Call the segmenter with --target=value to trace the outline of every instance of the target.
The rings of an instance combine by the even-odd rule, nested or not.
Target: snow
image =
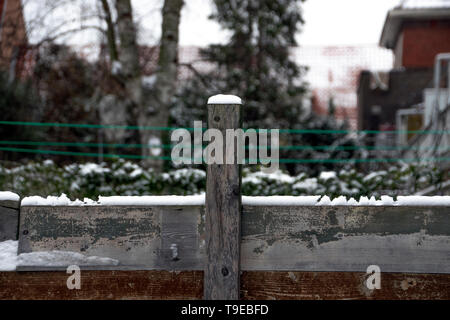
[[[247,176],[242,179],[243,184],[244,183],[248,183],[250,182],[254,184],[258,184],[261,183],[262,179],[272,180],[276,180],[283,183],[291,183],[295,182],[296,178],[284,173],[280,170],[278,170],[272,173],[267,173],[260,171],[248,174]]]
[[[421,196],[423,196],[431,193],[435,191],[436,191],[437,187],[436,185],[433,185],[429,187],[416,193],[416,195]],[[440,185],[440,189],[441,188],[445,190],[445,189],[450,187],[450,180],[448,180]]]
[[[58,197],[54,196],[49,196],[45,198],[38,196],[25,197],[21,202],[21,206],[77,206],[90,205],[94,205],[97,203],[90,199],[85,198],[84,201],[78,200],[73,201],[68,198],[66,194],[62,194],[62,195]]]
[[[120,62],[116,60],[116,61],[113,62],[112,65],[111,71],[113,75],[118,75],[122,70],[122,66],[121,62]]]
[[[134,205],[139,206],[165,206],[176,205],[183,206],[204,205],[205,201],[205,195],[183,196],[121,196],[99,197],[98,205],[125,206],[123,205],[132,206]]]
[[[326,180],[324,181],[331,179],[336,178],[336,172],[332,171],[328,171],[330,172],[321,172],[319,178],[319,179]]]
[[[108,172],[111,170],[108,168],[104,168],[103,165],[101,165],[94,163],[87,163],[85,164],[81,164],[80,167],[80,174],[83,175],[89,175],[93,173],[98,174],[102,174],[106,172]]]
[[[316,205],[318,200],[319,200],[320,196],[303,196],[299,197],[293,196],[284,196],[254,197],[242,196],[242,202],[244,205],[261,206],[265,205],[270,206],[292,206],[296,205],[301,206],[311,206]]]
[[[152,75],[150,76],[146,76],[142,77],[142,83],[144,87],[148,88],[152,88],[156,82],[157,78],[156,75]]]
[[[450,196],[435,196],[431,197],[417,196],[399,196],[396,202],[391,196],[381,196],[381,200],[378,200],[374,197],[361,197],[359,201],[358,201],[353,198],[348,199],[343,195],[332,200],[327,196],[301,196],[297,197],[291,196],[252,197],[246,197],[244,196],[242,200],[244,205],[267,206],[350,206],[450,206]]]
[[[8,240],[9,241],[0,242],[0,271],[12,271],[16,270],[18,266],[34,266],[57,267],[73,265],[84,266],[96,266],[103,265],[114,266],[119,264],[119,260],[104,257],[92,256],[86,256],[77,252],[61,251],[48,251],[17,254],[18,250],[18,241]]]
[[[210,104],[242,104],[242,101],[240,97],[233,95],[228,95],[218,94],[220,95],[216,95],[209,98],[207,103]]]
[[[150,148],[150,152],[151,152],[153,156],[157,156],[161,155],[162,151],[161,144],[161,140],[157,137],[150,137],[148,141],[148,147]]]
[[[20,196],[12,192],[8,191],[0,191],[0,200],[7,201],[18,201],[20,200]]]
[[[306,180],[300,181],[293,185],[293,189],[299,190],[305,190],[309,191],[316,190],[318,187],[318,183],[316,178],[307,178]]]
[[[385,195],[380,197],[383,204],[383,205],[390,206],[395,205],[395,202],[393,198],[389,196],[385,196]]]
[[[373,172],[364,177],[363,179],[365,182],[369,181],[373,179],[379,178],[380,180],[383,176],[387,175],[387,172],[385,171],[379,171],[377,172]]]
[[[16,269],[17,261],[17,259],[18,241],[8,240],[9,241],[0,242],[0,271],[12,271]]]
[[[410,206],[431,206],[450,205],[450,196],[398,196],[397,199],[397,205]]]
[[[47,267],[76,265],[81,266],[116,265],[120,264],[118,260],[104,257],[92,256],[86,256],[82,254],[76,252],[64,251],[50,251],[46,252],[40,252],[24,253],[19,255],[17,259],[18,263],[16,264],[19,266],[45,266]]]
[[[50,166],[54,165],[54,164],[53,160],[49,159],[47,159],[43,161],[43,165],[46,166]]]
[[[256,197],[242,196],[242,202],[244,205],[275,206],[305,206],[309,205],[326,206],[450,206],[450,196],[399,196],[395,202],[391,196],[381,196],[379,200],[374,197],[369,198],[364,196],[357,200],[353,198],[348,199],[343,195],[332,200],[327,196],[270,196]],[[22,199],[22,206],[124,206],[200,206],[205,204],[205,194],[189,196],[109,196],[107,197],[99,196],[98,201],[88,199],[71,201],[65,194],[59,197],[50,196],[46,198],[35,196]]]
[[[99,206],[103,205],[108,206],[125,206],[123,205],[131,206],[138,205],[155,206],[180,205],[204,205],[205,201],[205,195],[183,196],[109,196],[107,197],[99,196],[98,202],[87,198],[82,201],[77,199],[73,201],[68,198],[64,193],[61,197],[49,196],[45,198],[37,196],[27,197],[22,200],[22,206]]]
[[[197,169],[187,168],[182,168],[184,169],[179,169],[171,172],[171,174],[167,177],[173,176],[175,180],[180,180],[187,177],[194,176],[199,179],[206,178],[206,174],[205,171]]]
[[[435,196],[431,197],[417,196],[398,196],[396,202],[392,197],[388,196],[381,196],[381,200],[378,200],[374,197],[369,198],[367,197],[361,197],[359,202],[352,198],[348,200],[343,196],[336,198],[331,201],[328,196],[324,196],[316,205],[323,206],[450,206],[450,196]]]
[[[136,168],[130,173],[130,177],[133,178],[135,178],[136,177],[144,174],[144,171],[140,168]]]

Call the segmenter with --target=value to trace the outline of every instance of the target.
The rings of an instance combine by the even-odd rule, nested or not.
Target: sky
[[[343,45],[378,44],[384,22],[388,11],[399,4],[400,0],[307,0],[303,5],[305,24],[297,38],[300,45]],[[186,0],[187,5],[183,8],[182,16],[180,41],[181,45],[188,45],[205,46],[214,42],[222,42],[226,40],[226,35],[214,21],[209,21],[207,18],[211,11],[212,7],[209,0]],[[134,0],[138,8],[141,0]]]
[[[304,15],[305,23],[303,32],[298,36],[298,40],[301,45],[345,45],[368,44],[374,44],[378,43],[387,13],[391,9],[399,4],[399,0],[307,0],[304,5]]]
[[[392,8],[399,4],[400,0],[308,0],[302,5],[305,23],[297,38],[300,45],[306,46],[377,44],[380,36],[387,12]],[[213,9],[212,0],[185,0],[185,5],[182,11],[180,30],[180,46],[206,46],[212,43],[224,43],[227,38],[227,32],[221,29],[217,22],[207,19]],[[161,24],[161,11],[163,0],[152,1],[144,0],[132,0],[136,23],[140,25],[139,43],[144,44],[156,44],[159,39]],[[66,21],[71,20],[76,21],[80,15],[88,15],[90,10],[95,10],[96,0],[75,0],[67,1],[59,0],[70,4],[71,7],[63,7],[53,13],[48,20],[53,25],[71,26]],[[21,0],[29,5],[25,5],[25,12],[27,19],[42,22],[46,19],[29,17],[45,11],[37,8],[48,3],[56,3],[51,0]],[[91,30],[64,40],[73,45],[96,42],[98,34]],[[38,42],[40,36],[46,33],[38,28],[31,28],[32,33],[31,40]]]

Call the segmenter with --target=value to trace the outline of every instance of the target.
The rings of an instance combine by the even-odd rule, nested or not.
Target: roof
[[[400,33],[402,25],[405,20],[418,20],[435,19],[450,20],[450,0],[403,0],[400,5],[389,11],[387,15],[380,40],[380,46],[390,49],[394,49],[396,45],[398,37]]]

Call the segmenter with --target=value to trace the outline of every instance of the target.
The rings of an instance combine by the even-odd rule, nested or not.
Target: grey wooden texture
[[[365,271],[370,264],[378,265],[385,272],[446,273],[450,273],[450,207],[289,207],[275,207],[245,206],[243,214],[242,266],[244,270],[288,270],[311,271]]]
[[[183,207],[119,207],[112,206],[104,207],[94,206],[74,207],[70,206],[62,207],[31,207],[26,206],[21,208],[19,239],[19,253],[57,250],[78,252],[88,256],[94,256],[107,257],[119,260],[119,266],[113,269],[137,269],[196,270],[201,269],[201,260],[199,250],[198,238],[202,207],[189,206]],[[179,257],[176,261],[172,260],[170,247],[173,243],[178,246]],[[46,270],[50,268],[35,267],[18,268],[24,270]],[[100,265],[98,269],[109,269]]]
[[[187,209],[179,207],[175,208],[163,208],[160,219],[161,223],[161,229],[160,233],[161,239],[160,260],[159,258],[157,268],[164,270],[201,270],[203,267],[203,255],[204,251],[202,245],[199,235],[199,228],[203,227],[202,213],[204,209],[196,208]]]
[[[15,209],[19,209],[20,203],[20,201],[12,200],[0,200],[0,207],[5,207]]]
[[[234,164],[226,164],[226,129],[234,129],[241,128],[241,105],[208,105],[208,128],[220,129],[224,138],[224,164],[207,164],[207,171],[206,194],[205,213],[206,217],[205,228],[206,254],[204,272],[204,299],[211,300],[239,300],[240,284],[240,243],[241,237],[240,233],[241,215],[241,166],[237,163],[236,142],[234,153]]]
[[[365,272],[369,265],[374,264],[380,266],[382,272],[425,273],[450,273],[450,207],[298,207],[244,206],[242,216],[241,269],[246,271],[265,270],[310,271],[342,271]],[[153,270],[202,270],[205,259],[205,228],[203,207],[135,207],[21,207],[19,252],[61,250],[68,250],[90,255],[109,257],[120,260],[120,265],[113,267],[102,266],[98,269]],[[179,260],[172,261],[171,244],[177,244]],[[27,270],[49,270],[38,266]],[[27,229],[27,235],[22,234]]]
[[[8,240],[18,240],[19,213],[19,209],[14,209],[10,207],[6,207],[0,206],[0,242]]]

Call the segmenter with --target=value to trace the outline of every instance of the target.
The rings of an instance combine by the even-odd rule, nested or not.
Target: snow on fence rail
[[[450,197],[398,197],[396,201],[389,197],[382,197],[381,200],[362,198],[358,201],[339,198],[332,201],[327,197],[241,197],[241,178],[238,165],[208,165],[206,195],[193,196],[135,197],[101,197],[97,200],[70,201],[66,196],[42,198],[30,197],[23,199],[20,206],[18,196],[8,193],[0,193],[0,240],[18,240],[18,254],[42,253],[46,256],[55,256],[55,252],[74,252],[83,270],[154,270],[204,272],[204,299],[239,299],[240,272],[265,271],[271,279],[277,276],[270,272],[289,271],[289,278],[295,278],[295,272],[366,272],[369,265],[378,265],[382,272],[393,273],[450,274]],[[34,264],[18,265],[18,271],[63,270],[65,265],[48,263]],[[227,118],[215,116],[208,123],[210,127],[228,128]],[[101,265],[83,264],[93,256],[104,258]],[[210,114],[224,111],[228,106],[211,104]],[[236,104],[232,112],[240,112]],[[444,285],[448,284],[448,276]]]
[[[381,196],[379,200],[374,197],[361,197],[358,201],[353,198],[348,199],[344,196],[339,197],[332,200],[327,196],[266,196],[260,197],[242,196],[242,205],[267,206],[450,206],[450,196],[398,196],[395,201],[393,197],[387,196]],[[205,205],[205,195],[183,196],[110,196],[106,197],[100,196],[98,200],[86,199],[72,201],[64,194],[58,197],[52,196],[45,198],[38,196],[26,197],[21,201],[21,206],[172,206],[176,205],[180,206]]]
[[[365,271],[368,265],[375,263],[387,272],[450,273],[450,206],[446,196],[441,205],[436,205],[440,197],[429,199],[433,206],[422,205],[415,202],[398,205],[347,206],[317,205],[317,199],[295,199],[287,196],[289,203],[283,203],[283,197],[275,197],[275,201],[247,198],[243,206],[241,227],[241,270],[349,271]],[[138,198],[119,197],[107,204],[87,205],[50,205],[45,201],[35,204],[21,204],[19,239],[19,253],[57,250],[78,252],[88,256],[110,257],[119,261],[119,265],[113,269],[160,270],[203,270],[205,257],[205,207],[198,197],[174,197],[179,200],[171,204],[159,197],[144,197],[140,203]],[[39,270],[40,266],[25,269]],[[174,260],[174,247],[177,254]]]

